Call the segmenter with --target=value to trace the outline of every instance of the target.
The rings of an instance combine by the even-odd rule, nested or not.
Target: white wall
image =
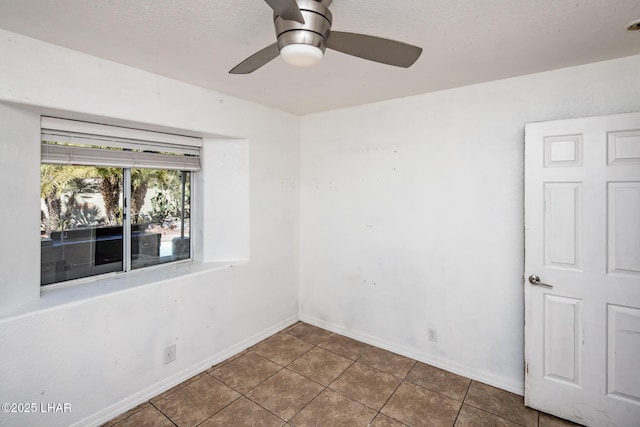
[[[523,163],[524,123],[528,122],[635,111],[640,111],[640,55],[618,60],[582,66],[302,117],[301,176],[301,319],[314,323],[521,394],[523,390],[523,197]],[[438,329],[438,343],[428,342],[428,328]]]
[[[0,413],[0,425],[41,425],[98,424],[141,401],[297,319],[298,307],[299,199],[299,117],[0,30],[0,179],[2,183],[0,217],[4,245],[0,246],[0,375],[0,402],[71,403],[72,413],[15,415]],[[218,238],[230,240],[207,219],[224,218],[229,206],[211,200],[227,200],[249,209],[247,234],[239,237],[239,241],[249,240],[249,247],[231,245],[231,258],[250,254],[250,262],[221,270],[194,268],[176,279],[171,272],[165,277],[150,276],[150,284],[92,297],[81,289],[39,296],[39,202],[39,111],[66,117],[130,124],[151,129],[173,129],[206,136],[225,135],[227,146],[233,138],[244,138],[249,144],[250,200],[236,200],[215,182],[220,151],[214,140],[205,141],[204,162],[206,170],[198,182],[210,198],[201,206],[210,256],[223,258],[210,240]],[[168,365],[163,364],[162,352],[169,343],[177,343],[177,361]],[[233,188],[247,188],[241,178]]]

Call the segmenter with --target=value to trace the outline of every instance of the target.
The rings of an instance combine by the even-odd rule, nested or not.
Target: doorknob
[[[553,288],[553,285],[547,284],[541,282],[539,277],[535,275],[530,275],[532,276],[529,276],[528,280],[531,285],[540,286],[549,288]]]

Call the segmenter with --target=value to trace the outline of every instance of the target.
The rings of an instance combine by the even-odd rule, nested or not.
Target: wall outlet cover
[[[166,348],[164,356],[164,360],[165,364],[168,364],[176,360],[176,344],[174,344]]]

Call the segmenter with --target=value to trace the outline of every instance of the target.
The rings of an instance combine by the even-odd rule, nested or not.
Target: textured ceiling
[[[640,54],[640,32],[625,31],[625,24],[640,17],[640,0],[335,0],[331,7],[334,17],[333,29],[390,38],[424,47],[423,55],[412,68],[401,69],[367,61],[328,50],[322,62],[314,68],[293,68],[278,58],[250,75],[229,75],[228,71],[249,55],[275,41],[271,9],[261,0],[0,0],[0,28],[28,36],[297,114],[304,114],[405,96],[631,55]]]

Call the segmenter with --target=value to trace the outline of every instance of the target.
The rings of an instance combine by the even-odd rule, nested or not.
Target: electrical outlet
[[[436,342],[437,342],[437,329],[428,329],[428,337],[429,341]]]
[[[165,364],[168,364],[175,361],[176,359],[176,344],[174,344],[166,348],[164,355],[164,360]]]

